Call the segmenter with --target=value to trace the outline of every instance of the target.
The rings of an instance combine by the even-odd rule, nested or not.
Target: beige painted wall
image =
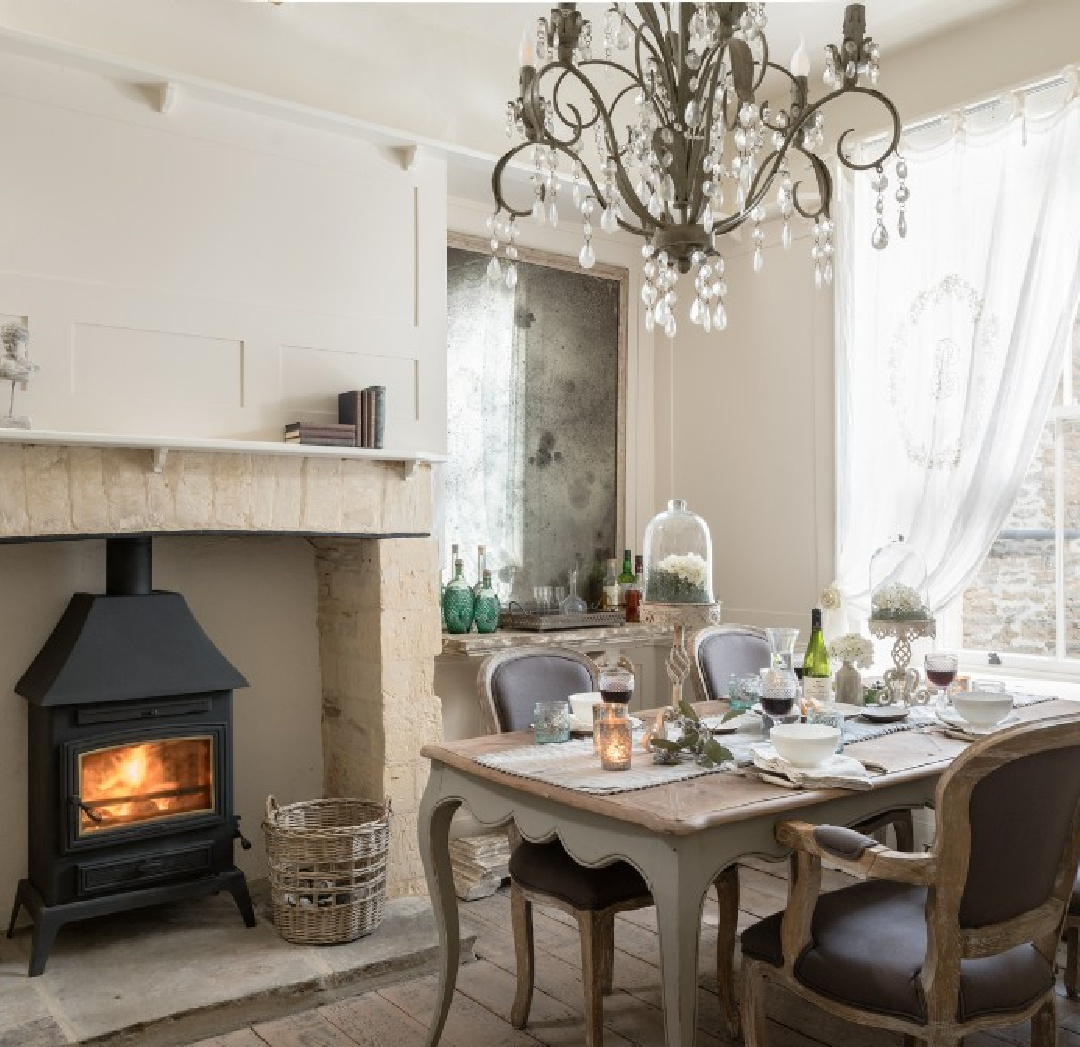
[[[298,418],[336,419],[336,392],[377,382],[388,385],[387,444],[439,452],[445,440],[445,162],[428,155],[407,171],[396,153],[360,140],[184,97],[168,115],[156,112],[143,88],[7,53],[0,65],[0,135],[8,160],[0,171],[0,315],[25,318],[31,332],[31,356],[43,369],[17,403],[41,429],[277,440],[282,423]],[[154,582],[183,592],[206,631],[252,683],[236,699],[236,805],[255,850],[236,853],[246,872],[264,872],[261,818],[268,792],[284,802],[321,795],[323,777],[313,551],[303,539],[176,538],[158,540]],[[7,800],[0,810],[0,898],[11,898],[17,877],[25,874],[26,704],[11,690],[76,590],[101,591],[105,579],[101,542],[0,545],[0,787]]]

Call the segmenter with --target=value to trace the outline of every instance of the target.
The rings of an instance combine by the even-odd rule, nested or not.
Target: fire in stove
[[[214,811],[213,736],[174,738],[103,748],[81,754],[79,760],[80,802],[79,834],[83,835],[183,815]]]

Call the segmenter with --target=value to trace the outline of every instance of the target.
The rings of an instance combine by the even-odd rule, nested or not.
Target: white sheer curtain
[[[891,535],[902,534],[927,558],[929,607],[938,613],[962,592],[976,574],[1010,508],[1029,463],[1054,394],[1080,292],[1080,100],[1058,101],[1046,116],[1023,111],[1023,98],[1011,117],[1003,120],[1009,101],[978,116],[957,117],[904,143],[911,193],[906,240],[893,233],[887,250],[871,248],[875,198],[866,176],[841,180],[837,257],[837,582],[849,627],[868,614],[870,557]],[[890,162],[887,214],[897,183]]]

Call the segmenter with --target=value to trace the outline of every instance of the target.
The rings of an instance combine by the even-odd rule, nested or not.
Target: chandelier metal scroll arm
[[[550,140],[560,141],[564,144],[571,145],[581,137],[581,132],[595,125],[600,118],[600,108],[593,98],[597,112],[587,121],[583,120],[577,106],[570,102],[565,103],[566,109],[574,114],[574,120],[568,119],[563,110],[563,103],[560,99],[562,85],[567,76],[576,75],[581,79],[581,74],[576,72],[578,67],[561,67],[561,71],[552,88],[551,101],[555,115],[569,128],[576,128],[577,132],[573,139],[560,138],[552,132],[546,132],[545,137]],[[624,97],[634,88],[643,86],[625,67],[606,59],[591,59],[580,63],[579,67],[592,66],[607,66],[630,77],[631,82],[617,93],[609,107],[604,107],[610,116]],[[550,67],[546,67],[540,74],[546,73]]]
[[[712,69],[703,124],[705,131],[691,155],[687,171],[693,176],[700,169],[705,157],[711,148],[712,132],[716,91],[722,64],[719,53],[717,53]],[[692,182],[694,191],[689,210],[691,215],[699,214],[703,204],[703,193],[704,179],[694,178]]]
[[[896,106],[878,89],[856,86],[846,89],[846,93],[863,94],[880,102],[889,113],[892,120],[892,132],[887,145],[878,155],[866,163],[856,163],[844,151],[845,143],[849,135],[854,134],[854,128],[849,128],[838,138],[836,150],[838,158],[843,165],[852,171],[864,171],[873,169],[881,165],[890,156],[898,153],[902,128],[902,124]]]
[[[798,151],[809,160],[816,179],[820,202],[816,211],[810,211],[804,208],[799,199],[799,191],[802,185],[802,181],[794,183],[792,187],[792,205],[799,215],[808,220],[812,221],[823,215],[829,218],[833,187],[833,180],[827,166],[820,157],[797,146]]]
[[[589,96],[599,119],[603,122],[606,138],[618,150],[618,140],[609,114],[594,85],[576,66],[561,67],[559,83],[568,76],[575,76]],[[622,164],[616,161],[616,178],[622,199],[639,219],[643,230],[655,228],[658,224],[637,197]],[[587,165],[582,163],[583,170],[599,201],[603,206],[607,203]],[[545,140],[552,146],[559,149],[575,160],[579,158],[556,139],[549,136]],[[628,70],[614,63],[599,59],[595,62],[610,65],[630,75]],[[546,72],[548,66],[541,73]]]
[[[653,3],[639,3],[635,5],[642,21],[638,31],[643,35],[643,30],[648,27],[660,51],[659,55],[653,55],[657,60],[658,70],[664,81],[664,87],[671,105],[675,106],[678,95],[678,88],[672,77],[673,70],[677,68],[676,57],[672,54],[668,37],[662,26]],[[672,112],[667,115],[672,119],[677,115]]]

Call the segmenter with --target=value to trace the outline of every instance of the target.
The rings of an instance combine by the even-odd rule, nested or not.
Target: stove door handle
[[[104,817],[101,813],[84,802],[77,796],[73,796],[72,801],[76,807],[82,811],[95,823],[100,824],[104,821]]]

